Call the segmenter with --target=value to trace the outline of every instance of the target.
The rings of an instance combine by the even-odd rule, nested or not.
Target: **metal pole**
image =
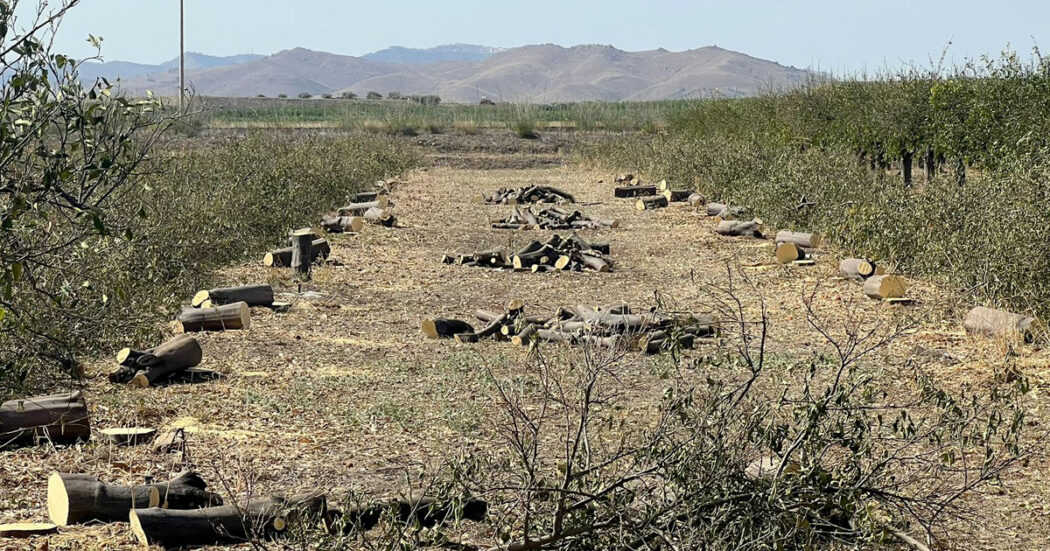
[[[180,0],[180,48],[179,71],[179,113],[183,112],[184,110],[185,73],[185,56],[184,33],[184,0]]]

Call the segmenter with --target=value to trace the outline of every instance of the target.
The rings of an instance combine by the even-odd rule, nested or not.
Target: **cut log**
[[[604,259],[588,255],[580,255],[579,260],[583,265],[590,269],[600,272],[607,272],[611,271],[611,264]]]
[[[153,440],[157,430],[153,428],[131,427],[127,428],[107,428],[99,431],[102,438],[107,444],[118,446],[134,446],[148,443]]]
[[[469,323],[460,320],[443,318],[435,318],[431,319],[424,319],[422,323],[422,331],[428,338],[453,338],[456,334],[474,333],[474,329]]]
[[[330,233],[357,233],[363,228],[365,221],[363,217],[359,216],[342,216],[337,215],[333,216],[323,216],[320,225],[326,231]]]
[[[190,308],[184,308],[177,319],[177,328],[179,332],[217,331],[243,329],[249,329],[251,317],[250,309],[246,303],[238,302],[213,308],[204,309]]]
[[[292,251],[291,247],[284,248],[275,250],[268,253],[264,256],[263,264],[272,267],[287,267],[291,265]],[[330,255],[330,246],[325,239],[315,239],[311,244],[311,256],[313,262],[323,261]]]
[[[630,198],[648,196],[656,196],[658,189],[653,185],[629,185],[625,186],[619,186],[614,189],[614,196],[618,198]]]
[[[195,473],[187,471],[179,474],[168,482],[136,486],[126,486],[103,483],[93,476],[80,474],[53,473],[48,480],[47,507],[50,520],[61,527],[95,520],[106,522],[126,522],[130,510],[161,506],[172,509],[190,509],[222,504],[222,500],[218,495],[208,492],[206,483]]]
[[[170,339],[158,347],[152,348],[137,356],[134,363],[126,359],[121,367],[109,376],[110,381],[120,383],[130,383],[140,387],[146,387],[154,381],[199,364],[202,358],[202,351],[198,342],[191,336],[183,334]]]
[[[292,255],[290,265],[297,279],[301,281],[309,281],[311,268],[313,263],[312,248],[313,234],[308,230],[295,230],[290,237],[291,241]]]
[[[715,229],[717,234],[729,236],[739,237],[764,238],[761,232],[762,228],[761,223],[756,220],[749,221],[723,220],[718,223]]]
[[[213,289],[196,293],[190,303],[194,306],[199,306],[206,301],[210,301],[214,307],[243,301],[251,307],[256,306],[271,306],[274,301],[274,293],[272,287],[268,284],[261,284],[257,285],[248,285]]]
[[[804,248],[791,242],[787,242],[777,244],[775,253],[778,263],[783,264],[788,264],[793,262],[808,259],[808,254]]]
[[[699,208],[705,205],[706,201],[704,197],[700,194],[694,192],[689,195],[686,200],[690,206],[695,208]]]
[[[841,260],[839,267],[842,274],[847,278],[855,281],[862,282],[873,275],[876,275],[877,270],[874,262],[865,259],[853,258]]]
[[[55,524],[47,523],[10,523],[8,524],[0,524],[0,538],[26,538],[34,536],[47,535],[58,533],[58,528]]]
[[[526,346],[531,342],[533,337],[540,328],[535,324],[530,323],[524,327],[515,335],[511,336],[511,342],[516,346]]]
[[[357,507],[345,512],[332,510],[329,516],[332,521],[341,521],[344,527],[342,531],[346,534],[356,531],[366,531],[375,527],[384,515],[388,515],[397,522],[404,524],[411,522],[416,523],[423,527],[433,527],[454,519],[463,519],[481,522],[487,517],[488,505],[485,501],[474,498],[451,501],[439,501],[430,497],[424,496],[419,498],[397,499],[389,500],[385,502]]]
[[[636,202],[636,209],[641,211],[668,207],[668,198],[662,195],[658,195],[651,197],[643,197]]]
[[[994,338],[1019,338],[1027,341],[1031,339],[1033,326],[1037,319],[1033,317],[984,307],[975,307],[969,311],[964,320],[964,327],[968,333]]]
[[[607,312],[601,312],[584,305],[575,305],[574,310],[589,327],[599,327],[611,331],[620,332],[637,331],[647,328],[658,328],[667,324],[671,319],[654,313],[638,314],[615,314]]]
[[[0,449],[10,445],[48,441],[56,443],[72,443],[80,440],[87,441],[90,437],[89,415],[82,391],[64,393],[10,400],[0,404]]]
[[[691,190],[676,190],[666,189],[661,193],[667,200],[669,202],[685,202],[695,193]]]
[[[385,195],[378,197],[373,201],[357,203],[353,203],[338,209],[337,214],[340,216],[361,216],[369,210],[374,208],[379,209],[386,209],[389,205],[389,200]]]
[[[899,298],[904,297],[906,290],[906,286],[903,278],[891,275],[879,275],[868,278],[865,282],[863,289],[865,294],[869,297],[875,299],[883,300],[891,298]]]
[[[311,492],[287,498],[277,497],[255,499],[243,505],[229,505],[192,510],[174,510],[157,508],[137,509],[129,514],[132,533],[143,546],[158,545],[165,548],[172,548],[242,542],[253,538],[266,539],[285,531],[292,525],[305,525],[322,518],[326,511],[326,498],[322,492]]]
[[[371,208],[364,213],[364,218],[367,222],[387,227],[393,227],[396,223],[396,217],[387,210],[379,208]]]
[[[818,235],[811,233],[792,232],[785,230],[781,230],[776,235],[775,239],[777,244],[786,243],[791,243],[807,249],[812,249],[819,248],[822,243],[822,238]]]
[[[706,211],[707,215],[712,217],[717,216],[724,216],[728,211],[727,205],[720,203],[711,202],[706,204]]]
[[[359,203],[375,201],[381,196],[385,196],[387,192],[383,189],[379,189],[379,190],[367,192],[359,192],[350,195],[349,200],[353,203]]]

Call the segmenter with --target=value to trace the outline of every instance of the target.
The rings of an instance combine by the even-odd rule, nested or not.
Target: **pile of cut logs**
[[[429,338],[452,338],[461,343],[473,343],[488,338],[507,340],[518,346],[525,346],[535,342],[552,342],[608,348],[633,349],[656,353],[673,348],[691,348],[696,338],[716,336],[717,326],[710,317],[658,312],[654,309],[635,313],[629,306],[622,304],[594,308],[584,305],[559,308],[553,316],[526,315],[523,301],[517,299],[510,302],[502,314],[485,310],[475,311],[475,317],[485,325],[476,330],[470,323],[461,320],[445,318],[424,319],[421,331]]]
[[[552,271],[582,271],[586,270],[602,272],[611,271],[614,263],[610,255],[609,243],[591,243],[574,232],[570,237],[564,238],[556,234],[545,242],[533,241],[515,253],[511,253],[501,248],[466,254],[451,255],[447,254],[442,257],[442,263],[521,271],[543,272]]]
[[[396,225],[396,218],[391,211],[393,204],[388,198],[387,191],[383,189],[378,191],[357,193],[350,197],[351,203],[340,208],[334,213],[322,217],[321,226],[324,230],[330,233],[357,233],[368,223],[389,227]]]
[[[560,189],[545,185],[535,185],[518,188],[500,188],[488,196],[480,195],[474,197],[474,203],[497,204],[506,204],[510,205],[536,203],[554,204],[575,203],[575,198],[570,194]]]
[[[615,228],[619,226],[619,220],[600,220],[587,217],[577,210],[570,211],[556,206],[547,207],[535,213],[530,206],[523,209],[515,206],[508,217],[492,221],[492,227],[496,229],[503,229],[526,230],[533,229],[556,230],[574,230],[608,228]]]

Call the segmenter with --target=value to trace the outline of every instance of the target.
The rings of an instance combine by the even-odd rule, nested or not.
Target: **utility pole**
[[[179,69],[179,113],[184,112],[185,74],[185,56],[184,33],[184,0],[180,0],[180,46]]]

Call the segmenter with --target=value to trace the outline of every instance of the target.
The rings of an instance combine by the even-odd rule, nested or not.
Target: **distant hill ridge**
[[[371,91],[412,95],[437,95],[447,102],[476,102],[483,98],[504,101],[543,103],[573,101],[637,101],[701,97],[720,95],[732,97],[752,95],[769,88],[789,88],[806,81],[811,72],[712,46],[679,52],[661,49],[631,53],[606,45],[585,45],[569,47],[546,44],[503,49],[457,44],[427,49],[391,48],[358,57],[295,48],[267,56],[199,57],[187,72],[188,85],[199,95],[239,97],[256,96],[341,94],[348,91],[362,96]],[[118,71],[123,79],[121,85],[128,93],[139,94],[148,89],[164,96],[177,94],[177,73],[166,62],[157,70],[143,72],[141,64],[101,64]]]

